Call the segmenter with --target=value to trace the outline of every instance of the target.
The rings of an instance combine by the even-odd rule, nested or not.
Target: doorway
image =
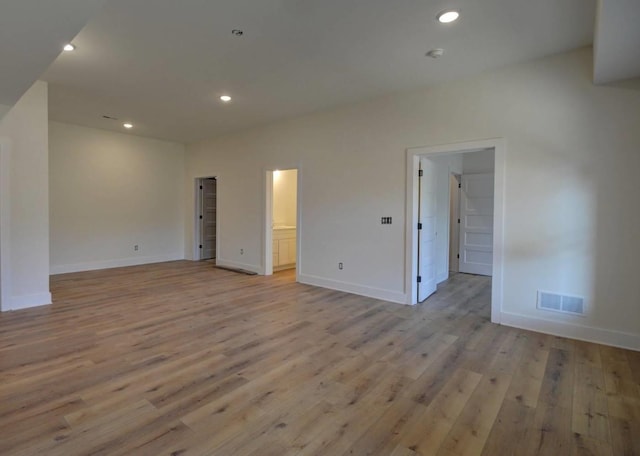
[[[294,269],[298,272],[299,257],[298,253],[299,237],[299,226],[298,169],[288,169],[267,171],[267,179],[265,216],[265,275],[270,275],[275,272]]]
[[[196,229],[197,251],[196,260],[210,260],[215,261],[217,257],[218,245],[217,247],[218,233],[217,192],[217,180],[215,176],[196,179],[197,190],[196,195]]]
[[[449,272],[454,273],[459,271],[459,261],[460,219],[460,201],[461,179],[462,175],[452,172],[450,175],[450,195],[449,210],[450,214],[449,221]]]
[[[493,231],[490,251],[486,254],[491,258],[492,272],[492,288],[491,321],[500,323],[503,282],[503,264],[504,176],[505,144],[503,139],[492,139],[438,146],[407,149],[407,209],[406,240],[406,286],[407,304],[416,304],[425,298],[425,292],[420,292],[421,278],[420,269],[422,264],[430,264],[432,259],[420,258],[420,228],[424,229],[425,225],[420,221],[420,192],[425,190],[436,192],[440,205],[436,200],[436,208],[431,210],[436,214],[436,251],[440,253],[435,265],[437,282],[445,280],[449,274],[451,251],[451,228],[450,223],[452,174],[455,170],[452,164],[453,157],[465,154],[471,157],[481,152],[491,152],[494,175],[491,196],[483,195],[483,198],[491,200],[492,206],[492,215],[482,214],[476,221],[480,221],[484,224],[489,223]],[[420,182],[420,167],[424,167],[425,162],[436,163],[446,168],[444,172],[435,172],[443,178],[437,182],[433,179],[431,184]],[[461,230],[460,239],[464,236]]]

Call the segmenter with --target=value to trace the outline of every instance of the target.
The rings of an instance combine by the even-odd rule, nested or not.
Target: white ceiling
[[[123,120],[134,122],[133,134],[185,142],[189,142],[299,114],[475,74],[499,66],[574,49],[593,43],[596,0],[214,0],[111,0],[74,39],[77,51],[61,55],[42,77],[50,83],[50,117],[55,120],[120,131]],[[459,22],[442,26],[435,19],[437,13],[450,6],[462,10]],[[434,47],[445,48],[445,55],[436,61],[423,55]],[[224,106],[217,98],[229,92],[234,101]],[[232,36],[231,29],[244,29],[244,37]],[[121,121],[103,120],[102,115],[117,116]]]
[[[594,63],[594,82],[601,84],[640,76],[640,0],[609,0],[599,2],[594,47],[595,54]]]
[[[76,35],[104,2],[103,0],[1,0],[0,5],[0,105],[13,106],[22,95],[42,74],[61,52],[63,46]]]

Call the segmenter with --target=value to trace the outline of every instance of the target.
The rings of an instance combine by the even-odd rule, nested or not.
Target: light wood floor
[[[455,275],[424,305],[409,307],[294,283],[292,271],[270,277],[248,276],[217,269],[206,263],[174,262],[156,265],[63,275],[51,278],[55,305],[0,315],[0,455],[221,455],[225,456],[348,455],[414,456],[419,455],[640,455],[640,354],[633,352],[493,325],[489,321],[490,281],[485,277]]]

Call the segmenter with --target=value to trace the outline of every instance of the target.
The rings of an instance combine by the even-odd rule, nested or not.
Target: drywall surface
[[[283,170],[274,172],[273,181],[273,226],[296,226],[297,221],[296,216],[297,175],[297,170]]]
[[[10,105],[6,105],[0,104],[0,120],[2,120],[5,115],[10,111],[11,107]]]
[[[485,150],[477,152],[467,153],[462,155],[462,174],[473,174],[494,173],[495,165],[495,154],[493,150]]]
[[[231,262],[242,262],[259,271],[263,266],[264,171],[295,163],[299,168],[301,281],[405,302],[405,240],[406,148],[501,137],[506,139],[503,322],[551,331],[560,326],[561,333],[640,347],[640,291],[633,271],[640,249],[637,237],[640,213],[628,210],[637,206],[640,182],[636,175],[640,165],[640,90],[594,86],[591,81],[591,49],[584,49],[490,72],[475,78],[318,113],[188,146],[186,201],[187,245],[193,245],[193,177],[219,175],[221,257]],[[536,309],[537,289],[587,297],[588,311],[584,317],[555,314]],[[392,225],[380,225],[380,216],[393,216]],[[244,247],[245,257],[239,258],[239,249]],[[344,262],[344,270],[338,270],[337,262]]]
[[[55,122],[50,122],[51,273],[61,273],[182,259],[184,250],[184,145]]]
[[[49,203],[48,182],[48,136],[47,83],[38,81],[31,87],[4,117],[0,123],[0,140],[3,150],[3,165],[8,167],[8,173],[3,169],[1,187],[3,192],[2,231],[2,310],[13,310],[52,303],[49,288],[49,225],[48,208]]]

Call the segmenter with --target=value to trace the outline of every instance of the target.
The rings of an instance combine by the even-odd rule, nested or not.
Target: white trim
[[[194,190],[195,194],[194,201],[194,219],[192,253],[192,257],[194,261],[199,261],[201,257],[199,245],[200,245],[200,237],[201,225],[199,217],[200,212],[201,208],[201,204],[202,193],[199,188],[201,184],[202,178],[194,178]]]
[[[43,293],[33,294],[21,296],[15,296],[11,298],[9,305],[5,310],[14,311],[19,310],[46,305],[50,305],[52,301],[51,293],[47,292]]]
[[[216,261],[216,266],[226,267],[244,270],[254,272],[257,274],[264,275],[264,271],[262,267],[258,265],[248,264],[230,260],[226,260],[219,257]]]
[[[493,148],[495,152],[494,187],[494,217],[493,262],[491,321],[495,323],[500,323],[503,295],[504,253],[504,224],[505,176],[506,142],[504,138],[491,138],[493,139],[480,140],[424,147],[409,148],[406,152],[406,205],[405,242],[405,287],[406,303],[413,305],[417,303],[417,284],[414,279],[417,275],[417,256],[414,247],[417,243],[417,207],[414,203],[417,199],[418,182],[417,175],[420,156],[429,157],[474,152]]]
[[[264,248],[263,253],[264,275],[268,276],[273,274],[273,229],[269,228],[273,226],[273,170],[267,170],[265,176],[265,197],[263,235]]]
[[[306,274],[300,274],[297,280],[301,283],[330,289],[359,295],[372,298],[403,304],[407,304],[407,297],[405,293],[389,290],[370,287],[352,283],[339,281]]]
[[[0,139],[0,311],[9,310],[11,302],[11,276],[10,253],[10,187],[11,145],[9,141],[5,139]]]
[[[640,335],[624,332],[586,326],[578,324],[545,319],[507,312],[502,312],[501,319],[501,324],[512,327],[529,330],[546,334],[623,348],[640,351]]]
[[[134,257],[108,260],[92,262],[88,262],[72,264],[54,265],[51,266],[51,274],[60,274],[96,270],[139,265],[181,260],[184,260],[184,253],[169,254],[144,257]]]

